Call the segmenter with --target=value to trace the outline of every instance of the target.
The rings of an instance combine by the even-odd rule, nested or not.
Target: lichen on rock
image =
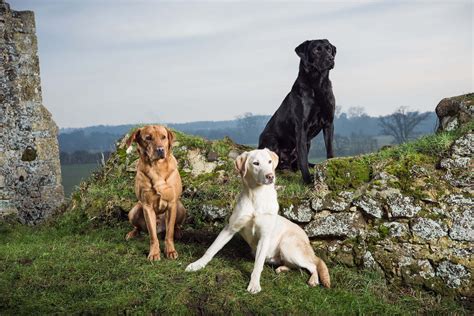
[[[459,130],[424,137],[413,142],[384,149],[372,154],[326,160],[315,167],[314,186],[308,187],[301,182],[300,174],[287,171],[278,171],[276,185],[280,207],[280,214],[299,224],[307,233],[317,253],[331,262],[345,265],[367,267],[383,273],[389,282],[419,286],[441,293],[449,292],[458,295],[469,295],[469,280],[474,268],[473,239],[473,210],[472,186],[454,184],[461,171],[467,174],[472,168],[471,152],[464,146],[471,146],[471,138],[465,134],[472,133],[472,125],[463,122]],[[178,161],[183,182],[183,202],[188,211],[187,228],[209,230],[217,233],[223,226],[241,189],[241,181],[234,169],[234,160],[241,152],[250,148],[238,145],[229,140],[211,141],[177,132],[177,143],[173,150]],[[73,204],[87,214],[90,219],[108,219],[111,215],[101,216],[108,210],[128,210],[135,198],[132,190],[133,172],[129,172],[137,158],[134,154],[127,156],[122,141],[104,168],[91,179],[82,184],[80,190],[74,194]],[[196,167],[193,158],[201,165],[212,164],[209,168]],[[451,171],[451,181],[445,177]]]

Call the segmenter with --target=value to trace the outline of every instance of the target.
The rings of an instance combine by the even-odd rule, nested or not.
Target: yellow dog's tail
[[[318,257],[316,257],[314,261],[317,269],[317,272],[319,276],[319,280],[322,285],[327,288],[330,288],[330,278],[329,271],[324,261]]]

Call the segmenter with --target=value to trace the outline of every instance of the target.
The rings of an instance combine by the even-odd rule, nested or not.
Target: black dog
[[[311,140],[323,129],[327,158],[333,158],[333,137],[334,129],[333,124],[335,109],[335,100],[329,75],[329,71],[334,67],[334,59],[337,49],[327,39],[317,40],[305,41],[294,50],[301,59],[298,76],[290,92],[283,101],[281,105],[267,124],[259,139],[259,148],[268,148],[278,154],[280,160],[279,169],[291,169],[295,171],[299,168],[306,183],[310,183],[312,179],[309,171],[308,156]]]

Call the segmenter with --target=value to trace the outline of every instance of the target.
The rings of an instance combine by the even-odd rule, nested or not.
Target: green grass
[[[69,197],[74,190],[76,189],[80,182],[88,178],[92,172],[98,169],[99,165],[96,163],[91,163],[89,164],[79,164],[65,165],[61,165],[62,181],[66,197]]]
[[[330,267],[333,289],[309,288],[306,284],[308,276],[305,272],[296,270],[278,276],[270,266],[265,266],[262,276],[262,292],[256,295],[248,294],[246,290],[253,264],[247,245],[238,237],[229,243],[204,270],[194,273],[184,273],[185,266],[202,255],[215,236],[197,231],[187,231],[182,240],[176,244],[180,256],[177,262],[165,259],[155,263],[147,262],[148,240],[147,235],[126,243],[123,237],[129,228],[128,223],[120,223],[113,226],[95,227],[80,214],[69,213],[56,224],[34,228],[0,223],[1,244],[0,252],[0,315],[19,314],[83,313],[92,314],[112,313],[197,314],[272,314],[327,315],[391,315],[436,313],[449,314],[468,314],[454,299],[435,297],[425,293],[387,285],[382,276],[372,272],[355,270],[339,266]]]
[[[254,264],[248,246],[238,237],[234,238],[203,271],[189,274],[184,272],[185,266],[200,257],[212,241],[223,222],[213,223],[202,218],[202,203],[228,208],[232,206],[241,185],[228,154],[231,149],[245,150],[249,148],[234,144],[228,139],[210,142],[198,137],[177,133],[178,144],[173,152],[179,161],[184,187],[183,200],[189,216],[184,237],[176,246],[180,256],[176,262],[165,259],[152,264],[147,261],[148,236],[125,243],[123,236],[131,227],[118,219],[137,201],[133,192],[134,172],[129,169],[137,154],[127,156],[124,148],[119,148],[111,157],[104,168],[92,174],[73,194],[64,214],[57,217],[56,221],[36,228],[0,223],[0,315],[19,314],[83,313],[90,314],[114,313],[193,314],[260,314],[341,315],[470,314],[459,302],[448,296],[436,296],[425,291],[387,284],[383,276],[366,270],[359,271],[339,265],[330,265],[333,289],[310,288],[305,284],[309,276],[303,271],[295,270],[278,276],[271,267],[266,266],[262,275],[262,292],[254,296],[245,291]],[[473,127],[472,123],[461,130],[428,136],[413,142],[385,149],[373,154],[329,160],[327,164],[330,185],[333,190],[352,190],[372,180],[374,168],[382,169],[397,176],[402,190],[415,194],[419,188],[414,187],[410,169],[415,165],[422,165],[435,175],[434,164],[444,156],[455,139]],[[302,183],[300,173],[278,172],[279,199],[282,206],[307,200],[317,192]],[[218,154],[220,163],[215,172],[194,177],[185,171],[187,150],[199,148],[205,157],[211,150]],[[425,180],[438,183],[436,175]]]

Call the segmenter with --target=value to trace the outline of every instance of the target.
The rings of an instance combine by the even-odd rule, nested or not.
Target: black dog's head
[[[305,65],[310,66],[320,72],[332,69],[335,65],[334,60],[336,53],[336,47],[330,43],[326,38],[321,40],[308,40],[302,43],[297,47],[295,49],[296,54],[299,56]]]

